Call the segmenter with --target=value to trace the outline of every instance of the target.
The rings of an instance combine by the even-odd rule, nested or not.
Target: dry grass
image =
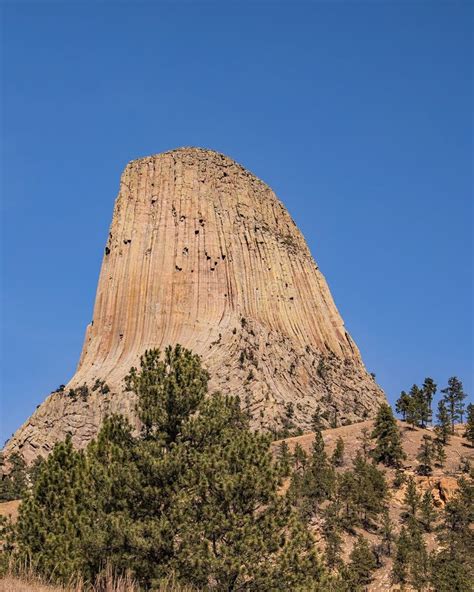
[[[32,569],[24,570],[20,576],[17,575],[12,572],[8,574],[0,580],[0,592],[138,592],[139,588],[129,575],[116,577],[110,568],[107,568],[105,572],[96,582],[93,586],[85,586],[83,582],[79,581],[75,584],[64,587],[59,587],[44,581],[37,577]]]
[[[13,576],[6,576],[0,580],[0,592],[64,592],[64,589],[57,588],[42,584],[38,581],[23,579],[19,579]]]
[[[76,584],[63,587],[55,586],[47,583],[37,578],[32,570],[19,577],[13,574],[9,574],[0,579],[0,592],[139,592],[139,587],[130,576],[114,576],[111,569],[107,569],[102,577],[98,579],[93,586],[86,586],[80,581]],[[194,588],[183,586],[177,583],[174,578],[170,578],[158,588],[154,589],[155,592],[198,592]]]

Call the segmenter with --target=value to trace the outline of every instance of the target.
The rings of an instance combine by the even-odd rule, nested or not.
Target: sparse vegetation
[[[464,436],[468,441],[473,448],[474,446],[474,404],[469,403],[467,407],[467,420],[465,429]]]
[[[408,394],[403,390],[395,404],[396,411],[401,415],[403,420],[412,425],[413,430],[418,427],[425,428],[432,420],[432,405],[434,396],[437,391],[437,386],[432,378],[427,377],[421,388],[414,384]],[[462,382],[454,375],[448,381],[448,386],[440,391],[444,396],[438,401],[437,424],[436,429],[439,440],[446,444],[450,434],[454,434],[456,422],[463,422],[465,401],[467,395],[464,391]]]

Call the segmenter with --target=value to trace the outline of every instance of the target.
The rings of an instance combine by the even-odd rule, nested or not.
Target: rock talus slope
[[[145,349],[179,343],[200,354],[211,375],[211,389],[240,395],[243,406],[250,412],[254,428],[279,428],[286,421],[304,429],[309,427],[311,415],[318,403],[325,412],[327,423],[338,425],[371,417],[385,396],[363,365],[359,351],[345,329],[326,282],[288,212],[269,187],[231,159],[208,149],[184,148],[130,162],[123,173],[103,260],[92,321],[88,328],[77,372],[63,392],[52,393],[8,443],[7,450],[20,449],[27,458],[46,453],[69,431],[77,445],[84,445],[96,432],[105,414],[117,411],[133,416],[133,397],[123,391],[123,378]],[[69,391],[86,384],[90,392],[72,396]],[[111,391],[97,386],[97,380],[106,382]]]

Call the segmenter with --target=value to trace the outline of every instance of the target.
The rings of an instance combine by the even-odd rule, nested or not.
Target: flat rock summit
[[[123,389],[123,379],[145,349],[179,343],[199,354],[211,375],[210,389],[239,395],[256,429],[276,429],[289,424],[308,431],[313,411],[319,404],[327,425],[342,425],[372,417],[385,395],[365,369],[358,348],[345,329],[326,282],[289,213],[268,186],[227,156],[201,148],[183,148],[133,161],[124,169],[104,254],[92,321],[87,330],[77,371],[66,387],[51,394],[6,445],[7,453],[18,449],[27,460],[47,454],[55,443],[70,432],[76,445],[83,446],[95,435],[105,415],[121,411],[133,419],[134,397]]]

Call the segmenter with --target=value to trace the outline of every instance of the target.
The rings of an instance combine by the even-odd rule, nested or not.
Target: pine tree
[[[466,428],[464,433],[464,437],[470,442],[471,447],[474,447],[474,403],[469,403],[467,407],[467,419]]]
[[[226,408],[230,403],[225,399],[213,397],[201,405],[199,414],[189,419],[183,434],[183,440],[188,443],[185,449],[188,456],[186,478],[180,488],[178,505],[182,514],[179,519],[180,528],[175,550],[173,563],[184,580],[200,588],[205,588],[214,580],[216,589],[229,590],[245,586],[255,589],[311,587],[319,576],[321,568],[314,552],[314,544],[308,531],[298,519],[285,498],[280,498],[277,493],[280,482],[278,470],[272,463],[269,438],[240,427],[239,420],[226,419]],[[216,440],[216,426],[208,420],[214,416],[225,418],[220,424],[221,436]],[[206,440],[206,433],[210,439],[203,451],[199,450],[200,443]],[[291,556],[293,564],[287,564]]]
[[[16,498],[12,494],[12,486],[11,481],[8,474],[6,470],[4,454],[0,451],[0,501],[9,501]]]
[[[423,393],[428,407],[428,420],[426,421],[431,421],[432,415],[432,402],[435,395],[437,391],[437,386],[433,379],[427,376],[424,381],[422,388]]]
[[[299,496],[303,504],[303,513],[309,516],[313,514],[317,509],[321,502],[330,498],[335,486],[335,473],[334,469],[329,462],[325,449],[324,439],[320,430],[315,432],[312,447],[312,451],[306,468],[300,481],[294,483],[292,490],[293,495]],[[300,491],[295,491],[297,485]]]
[[[356,496],[357,485],[353,470],[347,470],[337,476],[336,485],[336,495],[340,501],[341,506],[340,521],[342,527],[349,531],[353,531],[354,527],[359,524],[358,510]]]
[[[340,531],[339,506],[339,500],[337,499],[329,504],[329,505],[324,512],[324,517],[325,517],[323,530],[326,546],[325,550],[326,564],[331,570],[342,564],[341,554],[342,546],[342,539]]]
[[[371,438],[376,439],[376,445],[373,454],[375,460],[389,466],[399,466],[405,457],[402,447],[400,435],[397,424],[390,406],[384,402],[380,407],[374,422],[374,427]]]
[[[45,460],[40,454],[34,460],[30,466],[28,470],[29,480],[33,486],[39,476],[40,472]]]
[[[429,581],[429,559],[425,543],[418,523],[414,521],[410,521],[407,528],[409,543],[409,584],[416,590],[420,592],[426,589]]]
[[[464,410],[464,400],[467,396],[464,392],[462,382],[457,377],[453,376],[448,381],[448,386],[440,391],[444,394],[444,400],[448,411],[451,424],[451,433],[454,434],[454,427],[456,422],[458,421],[462,422]]]
[[[444,445],[448,444],[451,430],[451,422],[449,413],[446,404],[445,400],[441,399],[438,403],[437,423],[435,430],[438,440]]]
[[[404,472],[399,468],[396,468],[393,480],[392,482],[393,488],[398,489],[405,483],[406,479]]]
[[[472,481],[462,478],[458,482],[458,489],[454,497],[447,502],[442,513],[442,521],[438,531],[438,543],[440,550],[433,553],[431,557],[432,568],[431,573],[431,583],[435,592],[471,592],[474,579],[474,536],[473,532],[474,516],[474,485]]]
[[[403,587],[408,583],[409,573],[410,547],[408,535],[406,527],[402,525],[397,541],[396,551],[393,563],[391,577],[393,584],[399,584]]]
[[[318,405],[315,409],[311,418],[311,427],[313,432],[317,432],[322,430],[323,428],[322,414],[321,410],[319,406]]]
[[[407,480],[407,486],[404,499],[404,503],[407,509],[406,514],[406,518],[410,521],[416,521],[418,512],[420,505],[421,500],[420,495],[417,490],[415,481],[412,476],[409,476]]]
[[[446,461],[446,452],[445,452],[443,443],[437,437],[434,443],[434,453],[435,465],[439,467],[443,467]]]
[[[414,384],[410,392],[413,399],[416,410],[418,424],[424,429],[431,418],[430,403],[431,405],[431,392],[434,384],[428,383],[426,392],[424,385],[420,388]]]
[[[369,527],[372,521],[376,519],[383,510],[388,492],[387,485],[383,473],[376,468],[372,463],[365,461],[360,453],[357,453],[354,462],[354,467],[352,473],[352,489],[349,493],[356,512],[362,525]]]
[[[474,521],[474,482],[470,479],[462,478],[458,480],[458,489],[455,496],[447,502],[444,508],[442,516],[442,522],[438,537],[440,545],[451,557],[456,557],[466,563],[472,569],[474,575],[474,536],[472,528]]]
[[[83,453],[74,451],[70,435],[65,441],[56,445],[46,461],[32,491],[21,504],[16,528],[19,559],[23,562],[32,562],[40,574],[64,582],[84,571],[85,565],[84,541],[90,525],[87,519],[87,496],[81,493],[86,486],[85,458]]]
[[[433,441],[431,437],[425,434],[424,433],[417,457],[419,464],[417,468],[418,474],[425,476],[431,475],[432,471],[432,467],[434,459],[435,454],[434,450]]]
[[[411,401],[411,397],[404,391],[402,391],[399,398],[396,402],[396,412],[402,416],[403,421],[406,421],[410,408]]]
[[[429,573],[429,560],[424,541],[420,530],[416,521],[410,521],[407,526],[402,526],[397,543],[397,548],[392,569],[392,582],[399,585],[403,588],[407,583],[416,590],[421,591],[425,589],[428,583]]]
[[[344,462],[344,440],[340,437],[336,440],[336,445],[333,453],[331,459],[333,466],[338,467],[342,466]]]
[[[292,464],[292,456],[289,450],[289,447],[286,441],[280,443],[278,451],[278,459],[281,477],[287,477],[290,475]]]
[[[415,384],[413,384],[409,392],[409,403],[406,415],[407,422],[411,424],[413,429],[419,426],[421,419],[421,413],[424,400],[422,392],[420,388]]]
[[[361,431],[360,436],[357,438],[360,443],[360,451],[364,459],[367,460],[371,453],[371,437],[368,429],[365,426]]]
[[[162,439],[168,445],[175,441],[180,430],[182,422],[196,410],[206,394],[209,375],[202,367],[199,356],[183,348],[178,344],[174,348],[170,346],[166,348],[163,359],[159,350],[146,350],[140,361],[140,371],[133,367],[125,379],[126,389],[133,392],[138,396],[137,409],[137,415],[142,423],[144,436],[148,438]]]
[[[296,472],[303,471],[307,464],[308,460],[308,456],[299,443],[298,442],[295,446],[293,454],[293,460],[294,468]]]
[[[472,587],[473,577],[472,572],[466,564],[456,556],[452,556],[445,551],[431,554],[431,574],[430,581],[435,592],[472,592]]]
[[[14,452],[5,460],[1,455],[0,465],[2,472],[0,484],[0,501],[18,500],[24,497],[27,491],[27,469],[26,464],[22,456],[18,452]]]
[[[368,542],[363,536],[359,536],[350,554],[350,560],[348,568],[349,572],[349,577],[354,591],[366,589],[372,580],[372,574],[377,566],[376,558]]]
[[[423,495],[420,502],[420,519],[426,532],[431,532],[432,530],[433,524],[436,519],[437,514],[433,502],[433,497],[430,491],[427,490]]]
[[[387,556],[391,556],[392,550],[392,545],[395,537],[394,534],[394,526],[390,516],[388,508],[386,507],[383,512],[382,517],[382,522],[380,531],[382,546],[384,552]]]

